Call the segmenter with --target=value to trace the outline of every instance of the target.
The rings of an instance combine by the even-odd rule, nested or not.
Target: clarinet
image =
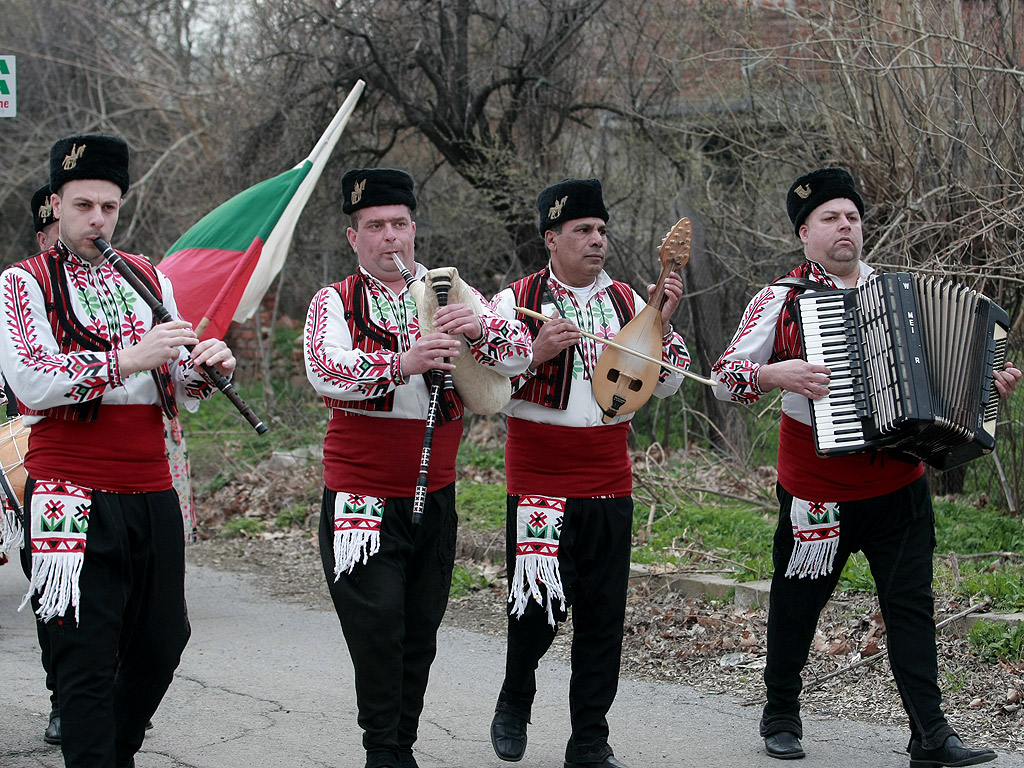
[[[412,525],[417,526],[421,523],[427,495],[429,467],[432,449],[433,433],[438,418],[440,396],[443,389],[453,388],[450,372],[432,368],[430,375],[431,380],[425,430],[418,475],[414,494],[412,516]],[[435,276],[431,285],[436,294],[439,306],[446,306],[452,280],[445,276]],[[408,287],[415,283],[415,278],[395,252],[391,254]]]
[[[93,241],[97,248],[107,261],[132,287],[151,309],[157,321],[161,323],[175,320],[159,300],[138,277],[127,263],[105,240],[98,238]],[[225,395],[260,435],[268,431],[266,426],[237,393],[229,380],[209,364],[202,364],[199,368],[203,375]],[[196,345],[184,345],[190,353]]]

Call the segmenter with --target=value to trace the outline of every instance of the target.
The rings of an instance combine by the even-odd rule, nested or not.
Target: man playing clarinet
[[[973,765],[995,759],[993,750],[967,748],[941,712],[931,585],[934,521],[929,489],[922,464],[875,451],[823,458],[816,455],[810,423],[809,402],[829,394],[830,369],[802,360],[795,302],[806,280],[834,289],[853,288],[871,279],[874,269],[861,261],[864,204],[851,175],[842,168],[822,168],[798,178],[789,189],[785,203],[796,235],[803,243],[805,260],[780,281],[761,290],[748,305],[733,341],[712,369],[721,385],[715,390],[718,397],[748,404],[777,388],[783,391],[778,457],[779,524],[774,538],[765,677],[767,697],[759,728],[769,755],[783,760],[804,757],[799,700],[801,677],[820,612],[828,600],[852,551],[863,551],[871,567],[888,636],[888,653],[894,679],[910,721],[910,765],[914,768]],[[1009,396],[1022,374],[1009,363],[994,375],[1000,396]]]
[[[66,766],[77,768],[127,768],[142,744],[145,728],[169,685],[190,634],[184,595],[184,542],[181,513],[165,454],[163,416],[174,417],[179,402],[192,410],[215,390],[194,367],[204,363],[230,376],[236,361],[220,339],[200,342],[188,323],[180,320],[154,324],[152,310],[102,256],[94,241],[112,239],[129,181],[129,149],[122,138],[103,135],[77,135],[58,140],[50,151],[51,204],[59,222],[59,238],[49,249],[5,270],[0,277],[5,320],[0,326],[0,364],[27,423],[31,424],[25,501],[30,522],[25,541],[31,552],[30,602],[48,631],[61,711],[62,749]],[[143,257],[121,254],[176,318],[172,286]],[[181,354],[182,345],[194,345],[191,357]]]
[[[463,336],[475,361],[509,377],[523,371],[530,362],[530,340],[523,326],[488,312],[480,316],[467,304],[440,305],[433,317],[434,333],[421,334],[422,319],[397,261],[418,279],[428,271],[414,260],[414,183],[411,175],[396,169],[352,169],[342,176],[343,212],[352,217],[346,236],[358,259],[358,272],[317,292],[310,306],[303,335],[307,377],[331,412],[324,447],[324,490],[319,535],[325,575],[353,663],[358,714],[368,768],[416,768],[413,750],[430,666],[436,651],[436,634],[447,604],[454,563],[457,519],[455,507],[455,459],[462,431],[463,405],[456,390],[440,392],[436,414],[430,412],[432,369],[453,370]],[[430,451],[426,495],[420,523],[413,522],[414,495],[423,453]],[[427,421],[436,422],[429,446],[424,442]]]
[[[618,415],[605,425],[603,411],[594,396],[593,370],[604,346],[579,331],[612,339],[646,304],[629,285],[612,279],[605,270],[608,214],[598,179],[566,179],[542,190],[536,200],[540,233],[551,257],[547,267],[514,283],[495,297],[496,308],[503,316],[514,317],[518,306],[556,319],[543,323],[527,321],[535,341],[532,367],[514,382],[517,389],[505,411],[509,418],[506,448],[507,508],[506,551],[510,594],[506,667],[490,730],[492,746],[500,760],[517,761],[524,757],[538,665],[572,606],[573,633],[569,705],[572,730],[565,751],[565,767],[624,768],[608,743],[609,727],[606,717],[617,692],[630,557],[633,515],[632,472],[626,444],[631,414]],[[664,362],[687,368],[690,358],[683,339],[668,322],[682,295],[682,280],[673,273],[666,282],[666,299],[655,331],[660,337]],[[678,391],[683,375],[662,368],[653,394],[664,398]]]

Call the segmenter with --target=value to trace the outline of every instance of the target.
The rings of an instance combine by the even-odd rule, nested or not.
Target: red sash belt
[[[63,480],[92,489],[120,493],[137,493],[170,490],[172,485],[164,438],[163,416],[158,405],[100,405],[97,421],[89,422],[44,418],[31,427],[25,465],[28,474],[35,479],[52,479]]]
[[[324,480],[327,488],[334,491],[344,491],[388,498],[409,498],[414,495],[426,426],[424,420],[372,417],[335,408],[327,430],[324,447]],[[463,428],[463,420],[457,419],[446,423],[438,423],[434,428],[428,480],[428,492],[436,491],[454,482],[456,475],[455,463]]]
[[[780,429],[778,464],[778,479],[783,488],[796,497],[807,500],[840,502],[867,499],[891,493],[910,484],[924,473],[923,465],[899,460],[879,452],[871,452],[822,458],[815,451],[811,427],[783,414]]]
[[[529,493],[572,498],[593,498],[601,496],[629,496],[632,491],[632,470],[627,448],[629,422],[591,427],[571,427],[538,423],[510,416],[508,420],[508,435],[505,456],[508,493],[515,495]]]

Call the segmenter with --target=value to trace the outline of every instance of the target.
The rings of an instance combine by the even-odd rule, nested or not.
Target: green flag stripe
[[[167,256],[181,250],[195,248],[210,248],[245,251],[256,237],[266,240],[299,185],[309,172],[312,162],[306,161],[302,165],[259,183],[245,190],[210,212],[179,238],[167,252]]]

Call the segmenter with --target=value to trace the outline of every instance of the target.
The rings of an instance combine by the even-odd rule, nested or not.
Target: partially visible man
[[[513,401],[506,407],[508,434],[506,446],[507,510],[506,546],[509,589],[507,665],[490,732],[493,749],[501,760],[519,761],[525,753],[538,665],[572,606],[573,629],[569,702],[572,731],[565,751],[565,768],[588,766],[623,767],[608,742],[609,728],[606,716],[617,693],[632,535],[632,471],[626,445],[632,414],[617,416],[607,425],[593,393],[592,372],[604,345],[580,334],[580,329],[611,340],[646,304],[628,284],[613,280],[605,270],[608,216],[598,179],[566,179],[542,190],[537,199],[540,233],[551,257],[547,267],[512,284],[496,296],[493,304],[502,316],[515,318],[517,305],[558,319],[543,323],[527,320],[533,339],[533,361],[529,370],[516,380]],[[667,282],[662,313],[662,360],[686,368],[691,360],[682,337],[671,329],[670,318],[682,296],[682,280],[673,273]],[[661,368],[654,395],[665,398],[678,390],[683,376]]]
[[[45,684],[50,696],[51,707],[43,737],[45,743],[58,746],[61,741],[61,733],[59,699],[50,659],[49,633],[42,622],[36,621],[37,635],[41,653],[41,661],[45,676]],[[31,209],[33,217],[36,240],[40,251],[48,251],[58,238],[58,222],[54,214],[49,183],[34,192],[31,201]],[[27,578],[31,578],[31,554],[29,548],[21,547],[21,563]],[[27,506],[23,508],[23,530],[29,529],[28,511]]]
[[[236,363],[229,349],[219,339],[200,342],[186,321],[155,323],[151,309],[106,261],[93,241],[112,238],[129,181],[129,149],[122,138],[96,134],[65,137],[53,145],[50,156],[51,201],[60,236],[47,250],[5,270],[0,277],[0,294],[6,311],[0,327],[0,364],[31,432],[25,466],[28,473],[25,502],[30,522],[24,534],[32,563],[28,598],[48,632],[61,712],[61,748],[68,768],[128,768],[142,743],[145,727],[168,687],[190,633],[184,594],[184,542],[178,498],[172,487],[163,438],[163,413],[173,417],[179,401],[191,410],[215,390],[196,368],[205,363],[230,376]],[[177,316],[171,284],[142,257],[122,254],[137,276],[147,284],[173,316]],[[184,345],[195,345],[191,357],[180,354]]]
[[[429,401],[428,375],[432,369],[451,370],[463,335],[475,360],[508,377],[524,371],[530,360],[530,339],[521,323],[486,312],[480,316],[467,304],[454,303],[437,309],[433,319],[435,333],[422,334],[423,319],[394,257],[419,278],[428,271],[415,261],[414,184],[411,175],[396,169],[352,169],[342,177],[343,211],[352,218],[346,236],[358,259],[358,272],[318,292],[310,305],[303,338],[307,377],[331,411],[324,447],[324,491],[319,535],[324,571],[354,666],[358,716],[368,768],[417,768],[413,752],[430,667],[436,652],[436,634],[447,604],[454,564],[457,518],[455,507],[455,459],[462,431],[463,404],[456,391],[445,392],[433,438],[425,505],[419,526],[411,519]]]
[[[39,188],[33,195],[31,199],[31,206],[36,240],[41,251],[48,250],[56,241],[58,234],[57,220],[51,200],[51,193],[49,183]]]
[[[864,203],[850,174],[842,168],[822,168],[798,178],[789,189],[785,203],[796,234],[803,243],[805,261],[785,276],[790,282],[767,286],[750,301],[731,345],[712,368],[717,379],[716,397],[750,404],[778,387],[783,391],[778,457],[779,521],[773,544],[774,571],[770,593],[765,680],[768,695],[759,728],[769,755],[783,760],[804,757],[799,699],[802,674],[819,615],[829,598],[852,551],[862,551],[870,564],[887,632],[889,663],[910,723],[909,751],[913,768],[972,765],[996,759],[993,750],[967,748],[944,718],[938,684],[932,581],[934,518],[924,466],[877,451],[823,458],[816,454],[810,424],[810,401],[829,394],[830,369],[803,361],[795,303],[804,279],[834,289],[853,288],[870,280],[875,270],[862,261]],[[1009,397],[1022,373],[1009,363],[994,375],[1000,396]]]

